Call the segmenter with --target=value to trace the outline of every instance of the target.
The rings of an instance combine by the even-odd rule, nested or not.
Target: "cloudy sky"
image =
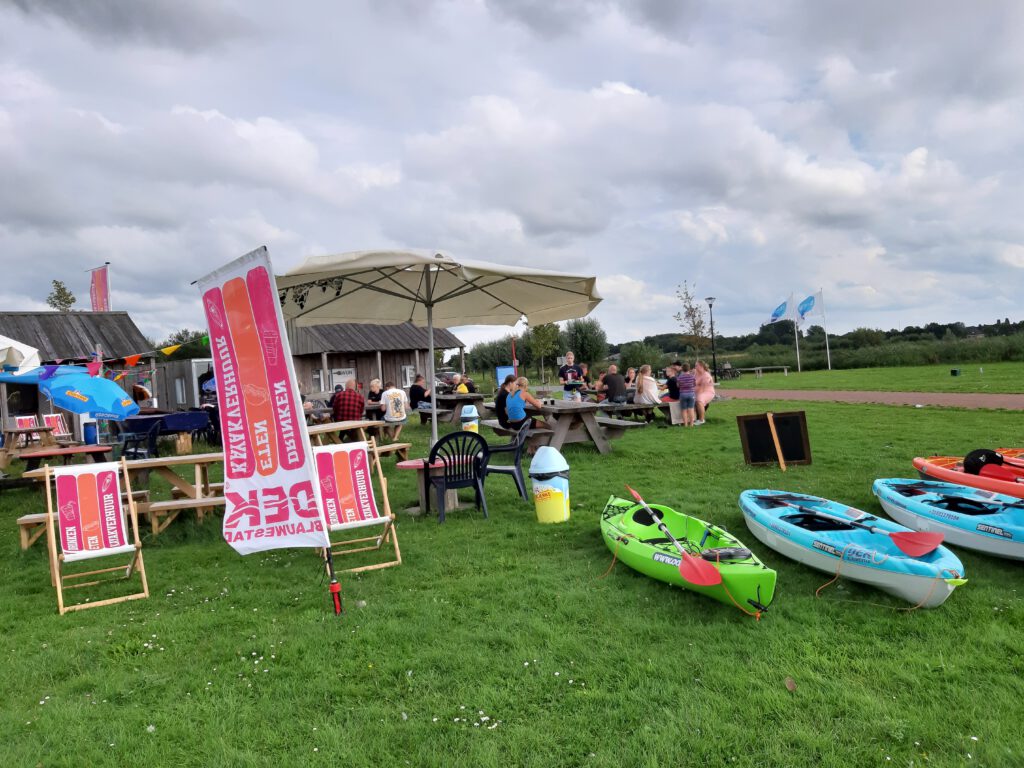
[[[192,279],[265,243],[279,273],[310,255],[380,247],[433,248],[460,256],[597,274],[605,301],[595,313],[613,343],[676,329],[674,286],[687,279],[701,296],[714,295],[716,329],[729,334],[753,332],[780,300],[824,287],[830,331],[955,321],[1019,320],[1024,276],[1024,2],[896,2],[625,0],[361,0],[282,3],[265,0],[0,0],[0,310],[43,309],[52,278],[62,278],[88,307],[87,268],[111,261],[114,308],[129,310],[144,332],[159,339],[175,328],[205,326]],[[501,333],[496,329],[466,329],[459,334],[469,342]]]

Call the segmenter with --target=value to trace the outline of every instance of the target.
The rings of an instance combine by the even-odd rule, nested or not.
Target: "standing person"
[[[515,387],[516,376],[512,374],[508,374],[501,385],[495,399],[495,411],[500,425],[505,428],[509,428],[509,420],[507,412],[507,399]]]
[[[696,381],[695,396],[696,418],[695,425],[704,425],[707,407],[715,396],[715,389],[713,377],[703,361],[699,360],[695,362],[695,377]]]
[[[425,387],[425,379],[423,375],[416,375],[413,385],[410,387],[409,398],[410,408],[416,410],[420,408],[424,405],[429,408],[431,404],[431,391]]]
[[[688,363],[682,362],[680,372],[676,378],[679,395],[679,402],[683,417],[683,427],[694,427],[695,417],[695,399],[696,379]]]
[[[628,395],[624,376],[618,372],[618,365],[612,364],[605,375],[601,388],[605,395],[608,401],[612,403],[623,404],[627,402]]]
[[[678,384],[676,378],[681,368],[681,363],[677,361],[671,364],[666,370],[666,380],[665,391],[662,400],[666,402],[675,402],[679,400],[679,395]]]
[[[583,384],[583,372],[580,366],[575,365],[575,357],[573,351],[567,351],[565,355],[565,364],[559,368],[558,375],[559,381],[563,386],[563,400],[573,400],[576,393]]]
[[[408,417],[409,400],[405,391],[396,387],[394,383],[389,381],[386,386],[381,398],[381,402],[384,407],[383,419],[393,430],[391,437],[392,442],[397,440]]]

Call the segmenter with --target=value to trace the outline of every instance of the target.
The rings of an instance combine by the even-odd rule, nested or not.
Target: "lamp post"
[[[707,297],[705,300],[709,306],[710,324],[712,351],[712,367],[713,379],[717,385],[718,382],[717,367],[713,313],[713,304],[715,300],[715,297]]]

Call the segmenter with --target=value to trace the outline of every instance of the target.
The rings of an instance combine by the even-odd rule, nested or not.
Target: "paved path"
[[[973,409],[997,409],[1024,410],[1024,394],[941,393],[890,392],[872,391],[769,390],[719,388],[718,393],[727,398],[799,401],[829,401],[855,403],[875,403],[895,405],[920,405],[954,407]]]

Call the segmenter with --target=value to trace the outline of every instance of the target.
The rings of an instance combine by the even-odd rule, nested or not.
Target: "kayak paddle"
[[[671,541],[678,551],[681,558],[679,568],[680,577],[696,586],[712,586],[722,583],[721,573],[709,562],[690,554],[671,533],[660,517],[649,506],[638,493],[627,484],[626,487],[635,499],[651,517],[661,532]]]
[[[761,497],[767,500],[772,500],[819,518],[842,524],[867,530],[873,533],[889,536],[895,545],[903,552],[912,557],[918,557],[928,554],[940,546],[944,539],[944,534],[935,532],[897,531],[887,531],[856,520],[835,516],[807,507],[791,503],[775,497]]]

